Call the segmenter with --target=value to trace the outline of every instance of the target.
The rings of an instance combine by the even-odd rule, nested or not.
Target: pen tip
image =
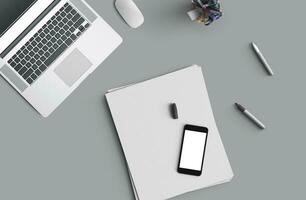
[[[239,103],[235,103],[235,105],[238,109],[239,110],[242,112],[246,111],[245,110],[245,108],[241,105]]]

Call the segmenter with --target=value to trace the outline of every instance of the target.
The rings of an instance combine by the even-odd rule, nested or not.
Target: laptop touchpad
[[[67,85],[71,87],[92,65],[92,64],[88,59],[88,58],[83,55],[78,49],[74,49],[55,69],[54,71],[66,84]]]

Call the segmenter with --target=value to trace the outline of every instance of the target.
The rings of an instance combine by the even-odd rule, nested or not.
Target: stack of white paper
[[[136,199],[145,200],[164,200],[184,193],[230,181],[233,177],[233,173],[221,140],[214,118],[201,68],[201,67],[194,65],[193,66],[153,79],[144,82],[115,89],[106,94],[107,101],[125,154]],[[209,131],[202,175],[198,177],[194,176],[181,174],[177,173],[177,168],[179,157],[180,148],[183,132],[183,128],[185,124],[190,124],[208,127]],[[179,119],[177,120],[172,119],[169,110],[169,104],[174,102],[178,105]]]

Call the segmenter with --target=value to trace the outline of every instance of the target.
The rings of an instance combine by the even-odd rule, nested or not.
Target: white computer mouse
[[[144,17],[143,15],[133,0],[116,0],[115,2],[115,6],[117,10],[129,26],[133,28],[137,28],[142,25],[144,21]]]

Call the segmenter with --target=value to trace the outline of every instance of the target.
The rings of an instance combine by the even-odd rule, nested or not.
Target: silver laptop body
[[[0,5],[7,13],[14,12],[6,17],[5,13],[0,22],[0,73],[42,116],[47,117],[77,88],[79,84],[101,64],[121,43],[123,39],[83,0],[1,0]]]

